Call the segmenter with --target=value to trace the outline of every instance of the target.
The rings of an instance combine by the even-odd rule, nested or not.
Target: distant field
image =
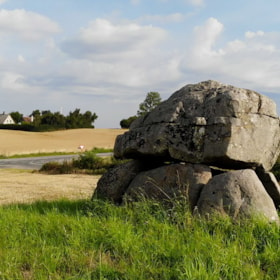
[[[0,205],[5,204],[21,202],[28,203],[39,200],[55,200],[63,198],[72,199],[89,199],[92,195],[97,183],[99,176],[72,174],[74,175],[47,175],[35,173],[28,171],[24,171],[5,169],[0,169]],[[16,154],[23,154],[51,152],[79,152],[78,146],[83,145],[88,151],[94,147],[103,148],[113,148],[116,136],[123,133],[126,130],[116,129],[77,129],[52,132],[45,132],[41,133],[6,130],[0,130],[0,155],[10,156]]]
[[[0,155],[9,156],[16,154],[42,153],[53,152],[77,152],[79,151],[78,147],[81,145],[85,146],[85,149],[89,150],[94,147],[103,148],[113,148],[116,136],[125,132],[125,130],[119,129],[74,129],[72,130],[67,130],[51,132],[30,132],[7,130],[0,130]]]

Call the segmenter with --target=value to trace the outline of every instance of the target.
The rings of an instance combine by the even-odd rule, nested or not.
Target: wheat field
[[[74,129],[72,130],[66,130],[50,132],[31,132],[8,130],[0,130],[0,155],[9,156],[16,154],[44,153],[53,152],[79,152],[78,147],[82,145],[88,150],[90,150],[95,147],[102,148],[113,148],[116,136],[125,132],[125,130],[119,129]]]
[[[29,203],[40,200],[56,200],[64,198],[67,199],[90,199],[96,186],[99,176],[77,174],[65,175],[49,175],[41,174],[27,170],[0,169],[0,205],[15,203]],[[113,148],[116,136],[123,133],[126,130],[116,129],[77,129],[71,130],[37,133],[31,132],[0,130],[0,154],[8,156],[16,154],[24,154],[50,152],[79,152],[78,146],[84,145],[85,149],[89,150],[95,147],[102,148]]]

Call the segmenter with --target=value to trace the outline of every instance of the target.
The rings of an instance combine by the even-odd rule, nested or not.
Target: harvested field
[[[9,156],[16,154],[44,153],[51,152],[79,152],[78,147],[81,145],[85,146],[85,149],[89,150],[95,147],[102,148],[113,148],[116,136],[125,132],[125,130],[119,129],[75,129],[71,130],[67,130],[50,132],[31,132],[7,130],[0,130],[0,155]]]
[[[30,203],[35,201],[44,200],[48,201],[62,199],[90,199],[96,186],[99,176],[75,174],[67,175],[47,175],[26,171],[10,169],[0,169],[0,205],[15,203]]]
[[[0,169],[0,205],[15,203],[29,203],[40,200],[56,200],[64,198],[69,199],[89,199],[92,195],[97,183],[99,176],[75,174],[69,175],[48,175],[30,172],[26,170]],[[79,152],[78,147],[83,144],[88,151],[94,147],[103,148],[113,148],[115,139],[117,135],[121,134],[126,130],[116,129],[77,129],[75,130],[70,130],[40,133],[4,130],[0,130],[0,154],[5,155],[24,154],[50,152]]]

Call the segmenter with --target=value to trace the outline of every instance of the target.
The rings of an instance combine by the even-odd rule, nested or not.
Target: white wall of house
[[[9,114],[5,120],[4,120],[3,124],[15,124],[15,123]]]

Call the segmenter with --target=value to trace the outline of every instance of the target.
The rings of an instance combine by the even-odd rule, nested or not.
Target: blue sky
[[[99,115],[94,126],[102,128],[118,128],[120,120],[136,114],[139,105],[149,91],[158,91],[164,99],[168,98],[172,93],[185,85],[211,79],[241,87],[248,88],[267,95],[276,101],[279,110],[280,104],[280,0],[237,0],[233,1],[217,0],[123,0],[117,1],[75,0],[53,0],[45,1],[23,0],[0,0],[0,110],[7,112],[16,111],[29,115],[34,109],[57,111],[61,111],[66,115],[77,108],[83,111],[89,110]]]

